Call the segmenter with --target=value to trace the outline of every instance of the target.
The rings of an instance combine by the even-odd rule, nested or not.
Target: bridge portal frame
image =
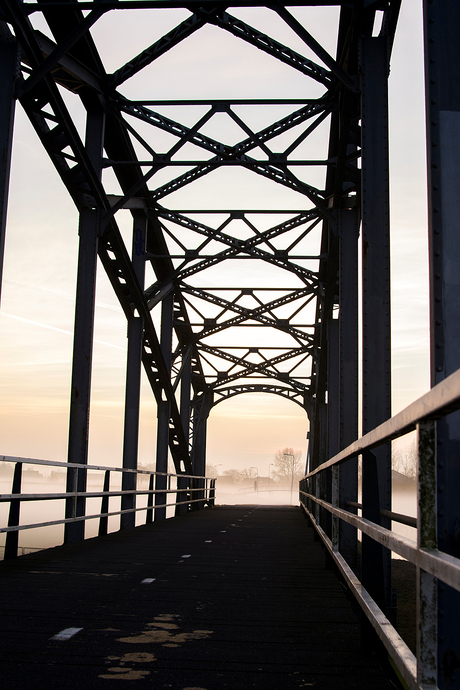
[[[201,258],[201,268],[236,256],[243,246],[225,231],[194,222],[176,209],[166,209],[157,203],[175,188],[201,176],[222,162],[196,162],[194,174],[152,191],[147,185],[155,166],[145,173],[143,163],[137,159],[120,115],[129,113],[146,121],[156,119],[148,104],[120,103],[115,117],[110,98],[114,89],[162,53],[209,22],[308,74],[326,87],[331,100],[307,104],[297,118],[332,117],[325,191],[297,183],[286,173],[287,161],[270,156],[267,166],[246,157],[256,143],[265,146],[275,130],[248,133],[248,140],[231,149],[198,133],[207,116],[193,128],[180,129],[181,142],[192,140],[230,165],[237,162],[304,194],[315,206],[311,212],[301,208],[297,218],[261,234],[265,243],[292,224],[322,225],[318,272],[303,269],[281,250],[262,254],[260,237],[253,237],[243,247],[248,256],[285,268],[302,279],[304,300],[316,299],[316,320],[309,332],[282,318],[271,319],[271,325],[297,339],[297,351],[313,359],[309,383],[275,369],[283,356],[261,365],[221,350],[222,360],[237,362],[246,376],[261,375],[286,385],[286,389],[303,395],[311,426],[309,457],[312,485],[308,499],[318,506],[313,517],[333,547],[341,550],[348,565],[356,568],[356,507],[357,467],[352,458],[346,467],[324,462],[357,436],[357,235],[362,215],[363,251],[363,431],[369,433],[389,416],[389,347],[388,184],[386,89],[390,53],[400,6],[400,0],[366,0],[362,3],[303,0],[289,5],[341,5],[337,57],[330,57],[285,6],[277,6],[276,11],[327,67],[305,60],[300,67],[298,55],[227,14],[219,0],[211,4],[189,0],[191,15],[165,43],[158,42],[108,78],[88,31],[104,12],[114,9],[112,2],[41,2],[32,4],[1,0],[0,34],[2,103],[0,139],[3,151],[0,182],[1,241],[3,245],[15,99],[20,100],[80,213],[81,261],[76,313],[69,452],[69,492],[79,488],[79,496],[67,505],[73,520],[84,514],[85,472],[74,472],[73,463],[86,465],[96,254],[107,273],[130,326],[129,383],[126,390],[125,469],[135,469],[137,444],[139,341],[142,361],[159,408],[158,467],[164,467],[169,447],[178,474],[189,475],[204,464],[207,414],[213,393],[244,375],[218,371],[211,385],[203,370],[203,356],[217,353],[197,339],[185,305],[190,298],[206,300],[228,312],[232,302],[184,282],[201,269],[188,263]],[[432,384],[437,384],[459,367],[457,267],[460,263],[460,247],[457,233],[459,162],[453,152],[460,146],[459,51],[456,32],[460,23],[458,2],[424,0],[429,163]],[[444,553],[456,559],[458,547],[459,412],[437,423],[438,535]],[[439,586],[437,669],[422,670],[418,683],[436,684],[443,690],[455,687],[460,664],[455,647],[460,596],[443,585]],[[385,530],[389,505],[390,462],[388,451],[363,446],[363,503],[370,512],[364,517]],[[365,585],[384,611],[390,608],[388,543],[385,537],[363,546]],[[173,222],[225,244],[227,254],[208,256],[185,247],[181,270],[168,250],[161,222]],[[134,256],[128,254],[115,220],[116,211],[127,207],[147,232],[142,252],[154,268],[157,281],[146,290]],[[233,303],[233,321],[219,324],[214,317],[202,320],[205,337],[251,318],[267,326],[270,311],[295,298],[284,295],[258,311]],[[87,136],[83,145],[56,84],[80,88],[87,115]],[[436,607],[433,581],[424,549],[434,548],[433,537],[422,533],[420,544],[419,588],[429,599],[431,611]],[[123,194],[109,196],[101,183],[102,165],[114,164]],[[163,0],[120,1],[116,8],[183,7],[185,3]],[[56,42],[34,31],[28,13],[44,12]],[[161,302],[164,306],[160,340],[152,322],[151,309]],[[376,10],[384,12],[380,36],[371,36]],[[196,417],[190,436],[192,402],[207,401]],[[82,538],[81,523],[67,532],[66,540]],[[346,526],[326,517],[329,512],[338,518],[348,505]],[[158,117],[155,124],[170,132],[177,124]],[[366,572],[365,562],[377,558],[383,566]],[[227,101],[209,104],[228,113],[231,103]],[[232,210],[230,220],[255,212]],[[171,335],[174,328],[179,343],[173,354]],[[266,6],[241,0],[234,6]],[[420,429],[420,440],[425,432],[432,441],[432,428]],[[293,122],[279,121],[276,126],[290,127]],[[166,488],[159,479],[157,497]],[[356,162],[362,153],[362,173]],[[180,383],[180,405],[175,398]],[[102,162],[102,142],[107,156]],[[430,633],[433,657],[433,626]]]
[[[359,199],[358,144],[356,137],[360,91],[356,58],[359,33],[371,33],[377,5],[351,13],[347,3],[342,2],[337,57],[329,55],[298,20],[283,6],[276,7],[277,14],[327,66],[323,68],[226,13],[220,2],[201,8],[194,4],[190,18],[112,75],[106,75],[89,31],[104,13],[115,8],[109,3],[45,2],[28,6],[12,0],[2,0],[3,30],[7,40],[20,43],[21,68],[10,82],[11,103],[18,97],[80,212],[80,260],[75,320],[75,336],[69,447],[69,460],[86,464],[90,407],[91,362],[96,254],[101,261],[128,320],[128,359],[123,466],[133,469],[137,465],[138,389],[138,346],[142,331],[142,361],[158,404],[157,471],[160,490],[169,447],[177,472],[192,472],[192,463],[203,470],[207,415],[200,411],[194,422],[187,410],[197,410],[203,400],[229,382],[253,375],[275,380],[274,393],[280,379],[288,390],[303,397],[312,424],[310,461],[317,464],[326,452],[327,414],[324,400],[329,383],[322,353],[327,353],[332,310],[337,303],[338,215]],[[275,57],[326,87],[326,96],[315,100],[299,100],[300,110],[256,134],[241,120],[237,120],[249,137],[232,149],[198,132],[215,111],[230,113],[230,102],[210,101],[211,110],[191,130],[148,110],[152,104],[141,105],[122,98],[114,110],[114,89],[207,23],[221,28]],[[152,122],[164,130],[181,134],[176,151],[188,140],[224,157],[219,163],[240,163],[302,194],[314,207],[311,211],[300,210],[296,216],[243,242],[156,203],[172,190],[191,181],[185,175],[153,193],[146,185],[156,167],[144,174],[143,163],[137,159],[121,116],[127,114]],[[184,284],[184,279],[197,272],[194,266],[176,271],[159,224],[167,220],[222,242],[229,247],[223,259],[241,255],[242,247],[249,258],[268,261],[293,273],[305,284],[257,309],[248,309],[208,291]],[[294,349],[255,366],[248,360],[208,346],[195,337],[184,303],[189,294],[236,313],[234,320],[218,324],[212,319],[204,319],[204,337],[252,319],[291,335],[296,342]],[[300,122],[308,126],[290,149],[294,150],[332,112],[332,124],[325,193],[301,182],[287,171],[282,154],[273,154],[265,147],[271,138]],[[302,258],[319,259],[318,275],[290,259],[291,250],[260,251],[260,244],[306,223],[304,235],[323,222],[321,256]],[[287,319],[273,317],[274,310],[301,298],[317,301],[315,324],[301,329]],[[79,92],[87,117],[86,145],[81,142],[73,120],[56,85]],[[217,370],[217,380],[210,384],[203,372],[201,361],[204,353],[219,356],[244,368],[234,375]],[[309,385],[296,376],[278,371],[277,365],[300,353],[313,360]],[[114,217],[120,208],[130,208],[134,222],[133,253],[129,258]],[[124,193],[118,197],[107,193],[101,181],[102,169],[112,165]],[[382,40],[392,43],[398,2],[386,6]],[[41,11],[56,42],[33,28],[30,16]],[[251,161],[246,154],[257,144],[269,154],[269,166]],[[163,311],[160,340],[156,335],[149,310],[161,302]],[[144,291],[142,262],[150,261],[158,281]],[[83,523],[68,526],[65,540],[81,539]],[[68,504],[69,515],[84,513],[84,497]],[[207,257],[200,251],[200,270],[221,259],[219,255]],[[142,257],[135,235],[145,225],[146,239]],[[190,179],[203,175],[213,165],[193,163],[196,167]],[[250,210],[228,212],[232,220],[240,217],[249,225]],[[179,344],[172,361],[171,335],[174,328]],[[174,395],[178,381],[182,380],[180,411]],[[69,469],[69,490],[75,489],[76,474]],[[125,514],[121,525],[131,526],[133,515]],[[120,10],[134,8],[131,2],[115,5]],[[79,473],[80,492],[84,494],[84,473]],[[160,6],[146,1],[136,5],[143,8]],[[181,3],[165,2],[163,7],[183,7]],[[185,259],[195,258],[196,252],[185,250]],[[350,38],[347,27],[351,20],[354,28]],[[123,477],[127,487],[132,478],[128,473]],[[125,507],[135,499],[125,495]],[[347,407],[357,404],[349,395]],[[337,365],[331,362],[330,379]],[[191,365],[191,377],[188,383],[188,361]],[[283,102],[272,98],[267,104]]]

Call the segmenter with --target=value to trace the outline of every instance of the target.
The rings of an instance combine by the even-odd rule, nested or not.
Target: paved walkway
[[[300,688],[390,690],[374,657],[361,654],[359,624],[333,572],[325,568],[325,556],[298,507],[231,506],[215,508],[67,547],[58,547],[0,564],[0,585],[2,598],[0,676],[4,690],[24,689],[77,690],[124,688],[170,688],[174,690],[256,689],[296,690]]]

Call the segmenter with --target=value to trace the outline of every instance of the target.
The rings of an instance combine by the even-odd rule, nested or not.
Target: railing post
[[[150,493],[148,495],[147,503],[146,520],[146,524],[151,524],[153,521],[153,516],[154,494]],[[154,491],[154,475],[150,473],[149,482],[149,492],[152,492]]]
[[[211,478],[210,482],[209,493],[208,503],[211,507],[215,505],[215,486],[216,480]]]
[[[321,482],[321,472],[313,476],[313,489],[314,493],[313,495],[317,498],[321,498],[321,490],[320,486]],[[314,514],[315,520],[318,526],[320,523],[320,506],[316,501],[314,504]],[[315,532],[316,534],[316,529]]]
[[[331,471],[332,471],[332,491],[331,502],[334,507],[339,507],[339,466],[334,466]],[[339,551],[339,518],[335,516],[332,516],[332,532],[331,539],[332,547],[335,552]]]
[[[379,606],[384,611],[386,604],[386,585],[384,565],[384,547],[367,535],[362,534],[362,584]],[[380,510],[379,476],[376,455],[370,451],[365,451],[362,456],[362,517],[380,526],[382,522]]]
[[[180,407],[180,412],[182,425],[186,439],[189,438],[191,402],[191,374],[192,370],[190,353],[186,353],[182,366]],[[188,486],[188,482],[187,478],[177,476],[177,496],[176,501],[182,505],[176,505],[175,516],[187,514],[187,504],[183,502],[186,500],[186,490]]]
[[[157,451],[156,458],[156,471],[163,474],[156,474],[156,490],[159,492],[155,494],[155,520],[159,520],[166,519],[166,510],[167,496],[166,492],[167,480],[165,473],[167,473],[168,467],[169,432],[170,410],[169,402],[161,399],[158,403]],[[163,298],[162,304],[161,327],[161,349],[168,371],[171,367],[172,355],[173,304],[173,293],[171,292]]]
[[[19,532],[17,531],[7,532],[6,536],[4,556],[5,559],[13,559],[17,557],[18,551]],[[20,498],[16,499],[12,499],[10,503],[8,527],[19,527],[20,511]],[[21,494],[22,471],[23,463],[18,461],[15,465],[12,486],[12,494]]]
[[[100,516],[98,535],[100,536],[107,535],[108,531],[108,516]],[[104,476],[103,491],[108,493],[110,490],[110,471],[106,469]],[[102,496],[101,505],[101,513],[105,514],[109,512],[109,496]]]
[[[425,549],[437,549],[436,442],[436,426],[434,420],[417,424],[418,458],[418,531],[417,536],[418,548]],[[437,588],[437,579],[417,566],[417,681],[421,687],[437,687]]]

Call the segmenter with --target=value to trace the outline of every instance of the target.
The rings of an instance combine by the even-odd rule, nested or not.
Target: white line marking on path
[[[155,581],[156,578],[146,578],[141,581],[141,584],[150,584]]]
[[[49,639],[57,641],[65,641],[69,639],[75,635],[83,629],[79,627],[70,627],[61,631]]]

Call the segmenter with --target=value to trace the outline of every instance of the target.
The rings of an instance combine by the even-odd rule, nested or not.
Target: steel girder
[[[129,322],[137,314],[143,321],[142,362],[158,403],[167,402],[170,449],[177,469],[191,471],[185,380],[189,374],[189,401],[202,410],[225,397],[250,390],[269,391],[303,403],[311,422],[310,456],[316,464],[323,455],[324,415],[328,387],[328,334],[342,291],[345,216],[352,213],[358,233],[361,185],[360,156],[361,151],[359,56],[362,37],[371,37],[376,10],[385,12],[380,37],[391,47],[399,5],[398,1],[289,2],[290,6],[337,6],[340,10],[336,55],[329,54],[314,37],[314,27],[306,27],[282,4],[235,2],[232,7],[266,7],[302,41],[308,56],[228,12],[226,3],[160,1],[19,3],[15,0],[0,0],[5,31],[10,26],[20,49],[22,71],[16,82],[16,93],[78,209],[98,211],[98,254]],[[123,92],[123,85],[202,29],[210,26],[232,35],[305,77],[306,93],[309,80],[323,91],[318,97],[292,98],[183,100],[146,98],[130,99]],[[189,16],[109,75],[89,30],[109,11],[187,8]],[[284,201],[278,205],[218,207],[204,204],[187,211],[174,202],[174,195],[201,180],[210,181],[218,171],[237,168],[296,194],[297,208]],[[105,117],[102,169],[112,171],[122,191],[116,194],[98,175],[61,94],[62,87],[77,95],[88,113],[95,103]],[[147,230],[145,257],[154,270],[155,282],[143,290],[115,219],[122,208],[144,217]],[[205,288],[213,269],[244,260],[273,271],[273,279],[261,286],[245,272],[227,284],[222,280]],[[173,352],[170,367],[163,351],[150,312],[172,295]],[[209,133],[217,119],[225,116],[240,130],[243,138],[232,144]],[[329,142],[322,155],[305,156],[303,149],[329,117]],[[284,114],[259,127],[244,115],[248,107],[258,110],[281,109]],[[192,125],[180,122],[179,114],[185,105],[200,112]],[[325,187],[307,181],[306,171],[320,168],[324,171]],[[235,344],[217,342],[218,334],[238,327]],[[152,143],[159,132],[170,137],[168,146]],[[47,36],[33,24],[36,15],[47,24]],[[355,344],[352,337],[348,357],[353,361]],[[180,410],[175,394],[183,386]],[[246,348],[242,327],[251,333]],[[357,408],[354,398],[345,404]],[[341,320],[341,334],[348,327]]]

